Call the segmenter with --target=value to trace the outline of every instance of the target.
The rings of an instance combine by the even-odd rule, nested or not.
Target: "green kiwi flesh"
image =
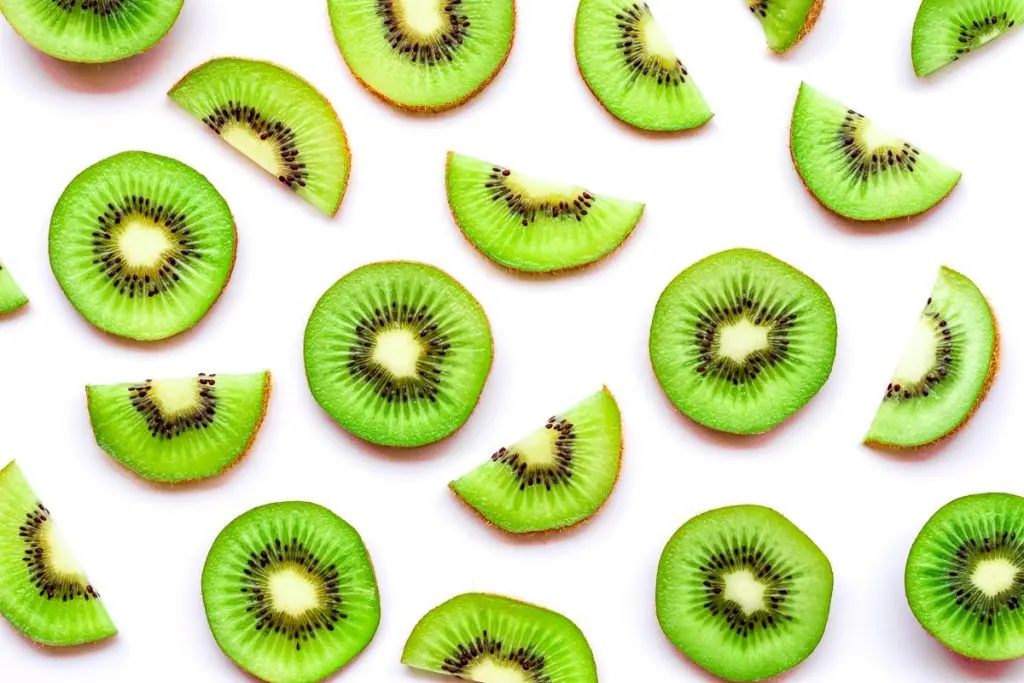
[[[875,122],[803,83],[800,88],[791,123],[791,155],[803,182],[822,205],[841,216],[862,221],[878,221],[920,214],[942,201],[959,182],[961,174],[904,140],[880,129]]]
[[[11,313],[25,306],[28,302],[28,298],[21,289],[12,276],[9,270],[0,262],[0,314],[4,314]]]
[[[669,541],[659,561],[656,586],[656,611],[660,625],[671,642],[688,657],[714,675],[729,681],[756,681],[772,677],[796,666],[812,654],[823,636],[830,609],[834,575],[828,559],[807,535],[776,511],[755,504],[720,508],[699,515],[686,522]]]
[[[40,644],[52,646],[69,646],[99,641],[115,635],[117,631],[96,591],[64,542],[49,510],[39,501],[19,467],[13,461],[0,471],[0,614],[28,638]]]
[[[1024,0],[923,0],[918,10],[913,29],[911,51],[915,73],[919,76],[925,76],[951,63],[984,46],[1024,22]]]
[[[975,660],[1000,661],[1024,657],[1024,498],[1006,493],[985,493],[962,497],[945,505],[929,519],[912,545],[906,565],[905,584],[907,598],[912,611],[923,627],[949,649]]]
[[[183,77],[168,93],[172,99],[204,123],[226,142],[328,216],[335,214],[343,198],[350,170],[350,154],[342,125],[330,103],[306,81],[292,72],[270,63],[239,58],[220,58],[206,62]]]
[[[593,653],[584,635],[572,621],[560,614],[537,606],[495,595],[470,593],[458,596],[433,609],[418,622],[406,643],[401,661],[411,668],[483,683],[596,683],[598,679]]]
[[[734,249],[711,255],[683,271],[666,287],[655,308],[649,340],[651,363],[661,386],[674,405],[692,420],[717,430],[739,434],[753,434],[770,430],[792,415],[815,395],[831,373],[836,350],[837,330],[835,311],[826,292],[805,274],[765,253],[748,249]]]
[[[449,204],[456,222],[467,238],[483,253],[498,264],[516,270],[540,272],[556,271],[590,264],[610,254],[633,232],[644,210],[644,204],[594,194],[581,187],[541,180],[483,161],[449,152],[447,161],[446,184]]]
[[[812,30],[824,5],[824,0],[745,0],[750,11],[759,21],[763,29],[770,49],[777,53],[783,53],[796,45],[808,33]]]
[[[219,533],[209,552],[202,573],[202,595],[210,630],[223,652],[248,673],[271,683],[311,683],[325,679],[355,658],[372,641],[380,621],[380,599],[374,568],[358,531],[328,509],[309,502],[279,502],[256,507],[236,518]]]
[[[886,389],[885,395],[865,439],[865,443],[900,448],[923,446],[953,433],[969,419],[983,398],[993,379],[998,365],[998,335],[995,317],[985,297],[972,281],[956,271],[942,266],[930,296],[919,318],[901,359]]]

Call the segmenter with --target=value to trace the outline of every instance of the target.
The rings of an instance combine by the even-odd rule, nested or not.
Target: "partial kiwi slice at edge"
[[[824,0],[746,0],[748,9],[759,21],[764,31],[766,39],[771,50],[777,53],[784,53],[796,45],[813,29],[824,6]]]
[[[7,268],[0,261],[0,314],[4,314],[11,313],[20,309],[28,303],[28,298],[17,283]]]
[[[918,76],[926,76],[943,67],[964,57],[998,38],[1024,22],[1024,0],[995,0],[991,2],[980,2],[976,0],[922,0],[915,19],[912,36],[911,53],[914,70]]]

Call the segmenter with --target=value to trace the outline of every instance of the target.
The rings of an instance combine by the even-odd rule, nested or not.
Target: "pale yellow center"
[[[991,598],[1000,595],[1013,587],[1017,576],[1020,571],[1016,565],[1006,558],[1000,557],[989,559],[981,560],[975,567],[971,575],[971,581],[974,586],[985,595]]]
[[[676,64],[677,56],[667,35],[649,13],[641,25],[641,33],[643,42],[648,52],[662,61],[665,65],[670,67]]]
[[[417,366],[423,351],[422,345],[414,333],[404,328],[397,328],[384,331],[378,335],[372,353],[373,360],[397,378],[409,378],[418,376]]]
[[[471,665],[466,672],[468,679],[477,683],[532,683],[532,679],[519,667],[513,664],[496,661],[485,658]]]
[[[402,19],[405,27],[408,31],[422,38],[429,38],[444,27],[445,14],[442,10],[442,0],[395,0],[398,13]]]
[[[893,375],[892,384],[898,384],[911,385],[919,382],[925,378],[935,365],[938,346],[938,335],[934,326],[934,320],[930,317],[924,315],[920,317]]]
[[[221,131],[221,137],[230,145],[239,151],[258,165],[275,176],[280,175],[281,159],[277,143],[270,138],[264,140],[244,123],[234,122],[224,127]]]
[[[166,230],[144,219],[130,219],[117,235],[117,248],[129,269],[150,269],[161,265],[164,256],[169,252],[173,251],[174,247]]]
[[[754,324],[746,318],[742,318],[736,322],[720,328],[718,354],[741,364],[749,355],[769,348],[768,335],[768,328]]]
[[[556,204],[563,201],[570,201],[575,199],[584,192],[583,188],[533,177],[513,172],[505,178],[505,184],[514,192],[529,198],[539,203],[546,202]]]
[[[316,609],[319,605],[317,586],[300,570],[291,566],[286,566],[270,576],[268,582],[268,589],[272,606],[277,611],[293,617],[299,617],[308,611]]]
[[[47,562],[52,571],[60,575],[84,578],[84,574],[56,526],[52,520],[47,520],[44,524],[41,535],[47,554]]]
[[[995,27],[994,24],[990,29],[981,33],[975,37],[974,46],[976,48],[980,47],[995,39],[1004,33],[1004,29]]]
[[[509,450],[515,451],[528,467],[537,467],[552,466],[557,464],[555,444],[560,435],[560,431],[553,429],[541,428],[534,431],[511,447]]]
[[[765,585],[757,580],[752,572],[748,570],[741,570],[729,574],[724,577],[725,585],[724,598],[738,606],[746,617],[765,608],[764,601]]]
[[[904,141],[900,138],[893,135],[880,127],[869,119],[863,119],[857,134],[859,141],[869,150],[874,150],[882,148],[893,148],[898,149],[902,148]]]
[[[151,383],[151,396],[158,406],[162,414],[168,418],[177,415],[186,414],[194,411],[199,402],[200,386],[196,377],[189,377],[160,380]]]

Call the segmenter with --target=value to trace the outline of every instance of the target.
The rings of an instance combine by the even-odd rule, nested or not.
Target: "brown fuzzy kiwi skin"
[[[781,55],[786,53],[798,45],[815,26],[823,9],[825,0],[815,0],[809,8],[808,13],[805,19],[805,23],[792,43],[782,50],[775,50],[770,48],[771,52],[776,55]]]

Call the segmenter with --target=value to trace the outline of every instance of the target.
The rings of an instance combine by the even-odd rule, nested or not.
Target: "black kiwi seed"
[[[212,424],[216,411],[215,374],[207,375],[201,372],[198,376],[199,389],[197,404],[193,410],[187,413],[170,416],[165,416],[157,403],[153,400],[151,379],[140,385],[129,387],[130,400],[135,409],[144,416],[151,434],[155,437],[169,440],[189,430],[205,428]]]
[[[761,18],[766,18],[770,5],[769,0],[748,0],[750,12]]]
[[[81,9],[85,11],[92,11],[94,14],[107,17],[120,11],[125,3],[125,0],[81,0]],[[76,6],[78,0],[53,0],[54,4],[62,10],[71,12]]]
[[[978,20],[962,23],[959,27],[958,42],[963,45],[955,51],[954,61],[963,55],[968,53],[979,46],[979,39],[990,34],[996,30],[1001,33],[1015,26],[1015,21],[1008,18],[1008,14],[1004,12],[1002,15],[990,15]]]
[[[31,581],[41,596],[51,600],[59,600],[63,602],[80,598],[86,601],[100,597],[91,585],[85,584],[75,578],[56,573],[49,566],[42,536],[44,525],[50,518],[49,510],[40,502],[30,511],[26,513],[24,522],[19,528],[19,535],[26,544],[23,560],[27,566]]]
[[[466,15],[459,12],[461,0],[447,0],[441,9],[445,14],[447,21],[435,34],[426,38],[408,33],[403,25],[402,19],[395,7],[395,0],[377,0],[376,13],[382,20],[386,38],[393,49],[413,62],[431,65],[441,62],[451,62],[459,48],[469,34],[470,20]]]
[[[650,53],[647,49],[640,31],[642,20],[650,18],[651,13],[647,3],[634,3],[616,16],[621,37],[615,48],[622,50],[626,63],[636,76],[650,77],[660,85],[677,86],[685,83],[688,73],[681,61],[677,59],[674,65],[666,66],[662,57]]]
[[[485,186],[490,192],[492,200],[496,202],[501,201],[505,203],[509,211],[520,218],[523,226],[527,226],[537,220],[538,215],[554,218],[572,216],[580,223],[597,200],[593,195],[585,191],[580,192],[576,197],[556,202],[546,200],[537,201],[511,188],[505,180],[512,174],[510,170],[499,167],[493,167]]]
[[[523,673],[527,675],[530,683],[550,683],[551,679],[544,672],[545,658],[528,648],[521,647],[514,650],[504,647],[502,642],[492,638],[485,629],[481,635],[468,643],[459,643],[452,654],[444,659],[442,670],[450,675],[459,676],[467,672],[478,659],[483,657],[513,664]]]
[[[777,628],[784,622],[792,621],[793,617],[788,611],[787,600],[793,589],[793,574],[784,562],[752,544],[710,548],[697,569],[703,577],[702,584],[705,596],[704,608],[714,617],[723,619],[727,628],[741,638],[755,638],[759,635]],[[747,570],[756,580],[764,585],[763,608],[747,615],[739,606],[725,598],[727,575]]]
[[[857,133],[867,123],[864,116],[849,109],[836,135],[836,144],[844,156],[850,173],[859,180],[867,180],[869,176],[887,171],[898,171],[913,172],[920,156],[920,151],[905,141],[900,148],[882,148],[869,150],[859,141]]]
[[[1001,530],[988,537],[966,537],[960,542],[955,551],[950,552],[945,580],[946,586],[955,599],[955,604],[967,614],[975,616],[981,624],[991,626],[1004,614],[1021,609],[1021,596],[1024,592],[1024,573],[1018,572],[1011,587],[996,596],[989,596],[977,589],[972,582],[972,573],[980,562],[991,559],[1004,559],[1019,567],[1024,565],[1024,540],[1015,533]]]
[[[924,378],[913,384],[888,384],[885,395],[885,400],[907,400],[919,397],[928,397],[935,386],[948,379],[953,371],[959,340],[959,331],[946,320],[941,313],[934,308],[930,297],[922,314],[930,319],[941,340],[936,348],[934,365]]]
[[[519,490],[538,485],[544,485],[548,491],[554,486],[568,482],[573,475],[573,442],[576,437],[573,424],[565,419],[552,416],[546,423],[545,429],[560,432],[555,443],[555,464],[545,466],[530,466],[517,451],[502,447],[492,455],[492,460],[507,465],[519,480]]]
[[[308,170],[300,158],[299,151],[296,146],[296,137],[294,131],[280,121],[267,118],[253,107],[229,100],[226,104],[214,108],[210,114],[201,119],[219,136],[228,125],[240,124],[245,126],[263,141],[270,141],[277,146],[278,155],[281,160],[278,181],[295,190],[308,184]]]

